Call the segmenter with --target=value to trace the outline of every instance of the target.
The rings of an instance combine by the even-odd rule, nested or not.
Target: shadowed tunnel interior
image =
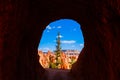
[[[48,24],[53,21],[64,18],[77,20],[76,21],[81,24],[81,28],[83,33],[84,39],[84,47],[77,61],[73,66],[71,70],[67,74],[63,71],[60,71],[58,75],[57,73],[52,80],[60,80],[58,79],[65,80],[120,80],[120,44],[120,36],[119,38],[120,30],[120,1],[118,0],[63,0],[57,0],[59,1],[53,0],[49,1],[45,0],[1,0],[0,3],[0,80],[49,80],[50,75],[48,75],[49,71],[48,72],[44,69],[42,67],[39,63],[38,61],[37,48],[43,31]],[[66,74],[65,77],[62,73]]]

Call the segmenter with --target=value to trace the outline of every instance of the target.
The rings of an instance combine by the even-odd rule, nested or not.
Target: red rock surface
[[[56,0],[50,0],[52,1],[44,0],[0,0],[0,80],[40,80],[45,74],[45,69],[42,68],[39,64],[37,52],[37,48],[43,31],[44,30],[46,25],[47,25],[51,22],[62,18],[66,18],[73,19],[80,23],[83,33],[85,44],[84,43],[85,46],[79,57],[78,61],[74,64],[72,69],[71,69],[69,77],[70,77],[74,76],[73,80],[120,80],[120,36],[120,0]]]

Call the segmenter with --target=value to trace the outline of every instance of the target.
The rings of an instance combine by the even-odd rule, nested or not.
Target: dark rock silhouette
[[[46,70],[42,68],[39,64],[37,52],[37,48],[43,31],[47,25],[51,22],[62,18],[62,19],[66,18],[73,19],[80,23],[83,33],[85,44],[84,43],[84,48],[79,56],[78,60],[73,66],[68,76],[72,78],[69,79],[76,80],[120,80],[120,36],[120,0],[49,0],[51,1],[45,0],[1,0],[0,3],[0,80],[41,80],[44,76],[48,76],[47,78],[48,80],[50,75],[46,74]],[[55,75],[59,77],[54,77],[54,80],[65,79],[63,79],[64,75],[61,74],[65,72],[59,72],[61,73],[60,77],[58,73]]]

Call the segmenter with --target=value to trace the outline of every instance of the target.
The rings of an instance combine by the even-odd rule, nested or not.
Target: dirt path
[[[66,70],[56,69],[46,69],[45,75],[44,76],[42,80],[71,80],[69,74],[67,74],[71,71],[70,70]]]

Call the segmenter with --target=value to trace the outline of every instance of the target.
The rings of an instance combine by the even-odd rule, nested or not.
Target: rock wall
[[[73,0],[75,1],[69,0],[58,0],[60,1],[53,0],[49,1],[45,0],[1,0],[0,3],[0,80],[39,80],[44,76],[45,70],[39,64],[37,52],[37,48],[43,31],[48,24],[53,21],[64,18],[74,19],[75,20],[81,24],[81,30],[82,28],[85,44],[84,48],[82,51],[77,62],[73,65],[72,69],[71,69],[69,77],[72,77],[73,80],[119,80],[120,78],[120,62],[119,64],[120,58],[120,36],[119,38],[120,30],[120,1],[118,0]]]

